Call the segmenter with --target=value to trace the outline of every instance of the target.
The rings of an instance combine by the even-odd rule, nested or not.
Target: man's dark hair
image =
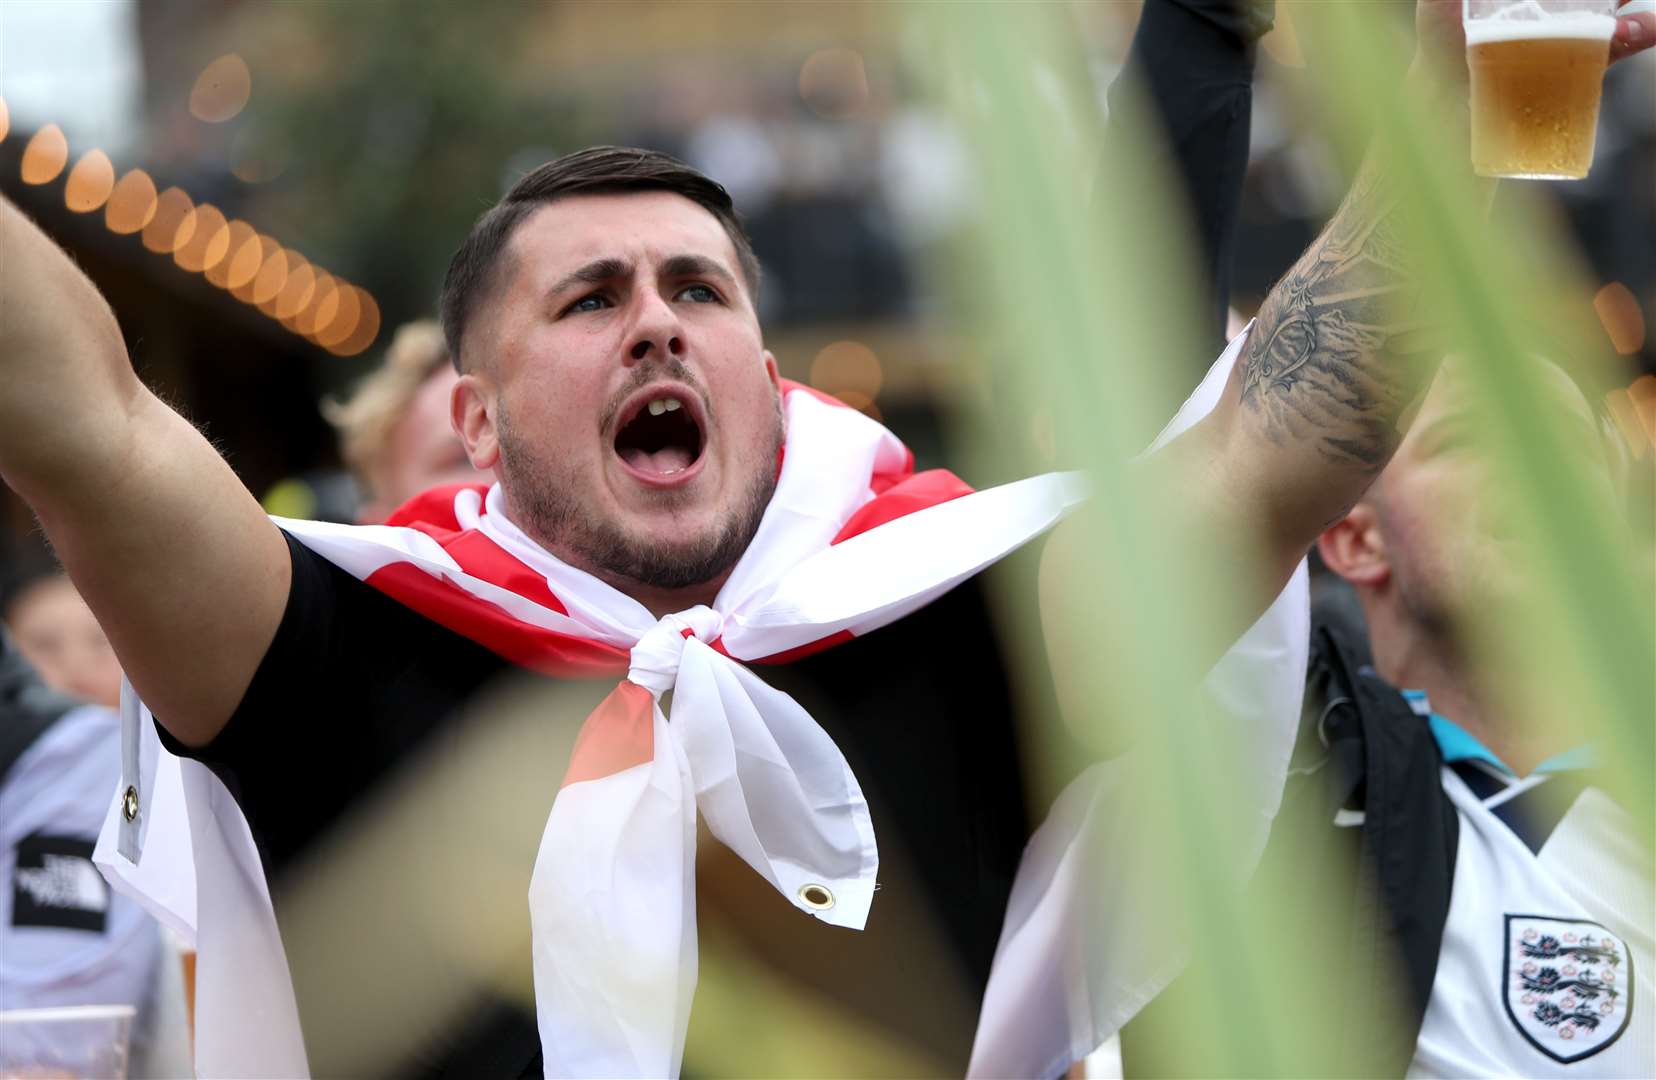
[[[452,259],[445,278],[440,303],[440,317],[447,348],[457,370],[465,370],[461,343],[468,320],[482,300],[496,287],[504,250],[517,226],[536,209],[566,196],[664,191],[677,194],[707,209],[720,223],[733,243],[749,293],[756,301],[761,271],[750,241],[725,188],[692,167],[663,152],[601,145],[566,155],[538,167],[518,181],[497,204],[479,218]]]

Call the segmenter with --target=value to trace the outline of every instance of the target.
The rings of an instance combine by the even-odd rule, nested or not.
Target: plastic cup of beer
[[[126,1076],[129,1043],[136,1010],[130,1005],[105,1005],[27,1009],[0,1012],[0,1079],[15,1080],[118,1080]]]
[[[1602,85],[1616,23],[1615,0],[1462,0],[1470,81],[1471,153],[1474,169],[1480,176],[1539,179],[1580,179],[1587,176],[1593,157]]]

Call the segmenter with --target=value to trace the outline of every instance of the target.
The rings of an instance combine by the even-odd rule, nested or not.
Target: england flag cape
[[[805,915],[854,930],[865,925],[879,867],[874,829],[857,780],[836,745],[795,701],[765,685],[746,665],[788,659],[877,629],[918,609],[1049,528],[1082,498],[1076,476],[1054,473],[976,493],[945,472],[913,473],[909,451],[877,422],[801,387],[786,386],[787,440],[777,487],[753,541],[713,603],[657,619],[634,600],[548,554],[504,517],[499,488],[445,488],[418,499],[384,527],[277,520],[304,545],[353,575],[515,663],[552,675],[625,676],[582,726],[570,762],[547,762],[549,810],[528,893],[537,1012],[546,1076],[677,1076],[697,971],[693,854],[697,817]],[[252,833],[228,791],[206,767],[161,748],[149,712],[127,686],[123,691],[123,774],[94,854],[106,877],[197,946],[196,1068],[203,1076],[303,1076],[309,1071],[285,955]],[[670,723],[659,701],[672,690]],[[1215,369],[1234,361],[1235,344]]]

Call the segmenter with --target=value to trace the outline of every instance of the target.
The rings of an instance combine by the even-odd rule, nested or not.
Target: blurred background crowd
[[[929,42],[897,25],[876,5],[791,3],[784,12],[738,4],[477,2],[458,12],[421,5],[289,5],[191,0],[40,4],[8,0],[4,13],[5,138],[0,143],[0,186],[73,253],[117,310],[138,370],[212,434],[249,486],[284,509],[350,520],[363,493],[342,478],[339,444],[317,403],[342,396],[383,357],[397,325],[430,316],[443,268],[469,222],[530,166],[600,140],[670,150],[727,185],[746,217],[765,272],[761,319],[784,373],[885,416],[929,465],[948,456],[936,418],[962,390],[929,261],[969,209],[974,189],[958,134],[917,85]],[[1578,237],[1600,291],[1589,297],[1616,349],[1656,373],[1646,315],[1656,309],[1656,117],[1656,65],[1645,56],[1610,73],[1594,170],[1586,182],[1545,186]],[[1344,184],[1314,123],[1316,58],[1302,53],[1289,4],[1260,44],[1250,152],[1232,283],[1234,308],[1248,314],[1334,209]],[[367,292],[378,311],[377,328],[335,326],[332,338],[351,337],[349,357],[315,344],[315,318],[274,320],[221,284],[237,252],[154,252],[141,235],[117,232],[110,203],[76,205],[75,165],[102,150],[118,180],[141,168],[159,191],[178,190]],[[1129,43],[1140,5],[1130,1],[1073,5],[1102,101]],[[8,533],[28,535],[28,515],[14,502],[5,508]],[[1190,358],[1191,383],[1211,356]],[[327,287],[312,290],[312,308],[325,306]]]

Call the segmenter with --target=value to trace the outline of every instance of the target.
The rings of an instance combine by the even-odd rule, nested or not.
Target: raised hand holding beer
[[[1585,177],[1591,164],[1604,67],[1656,44],[1656,19],[1648,2],[1620,3],[1616,0],[1417,0],[1417,66],[1457,74],[1470,71],[1471,160],[1477,173],[1484,176],[1571,179]]]
[[[1603,78],[1616,25],[1613,0],[1464,0],[1464,24],[1470,80],[1471,152],[1475,171],[1482,176],[1539,179],[1584,179],[1592,163]]]

